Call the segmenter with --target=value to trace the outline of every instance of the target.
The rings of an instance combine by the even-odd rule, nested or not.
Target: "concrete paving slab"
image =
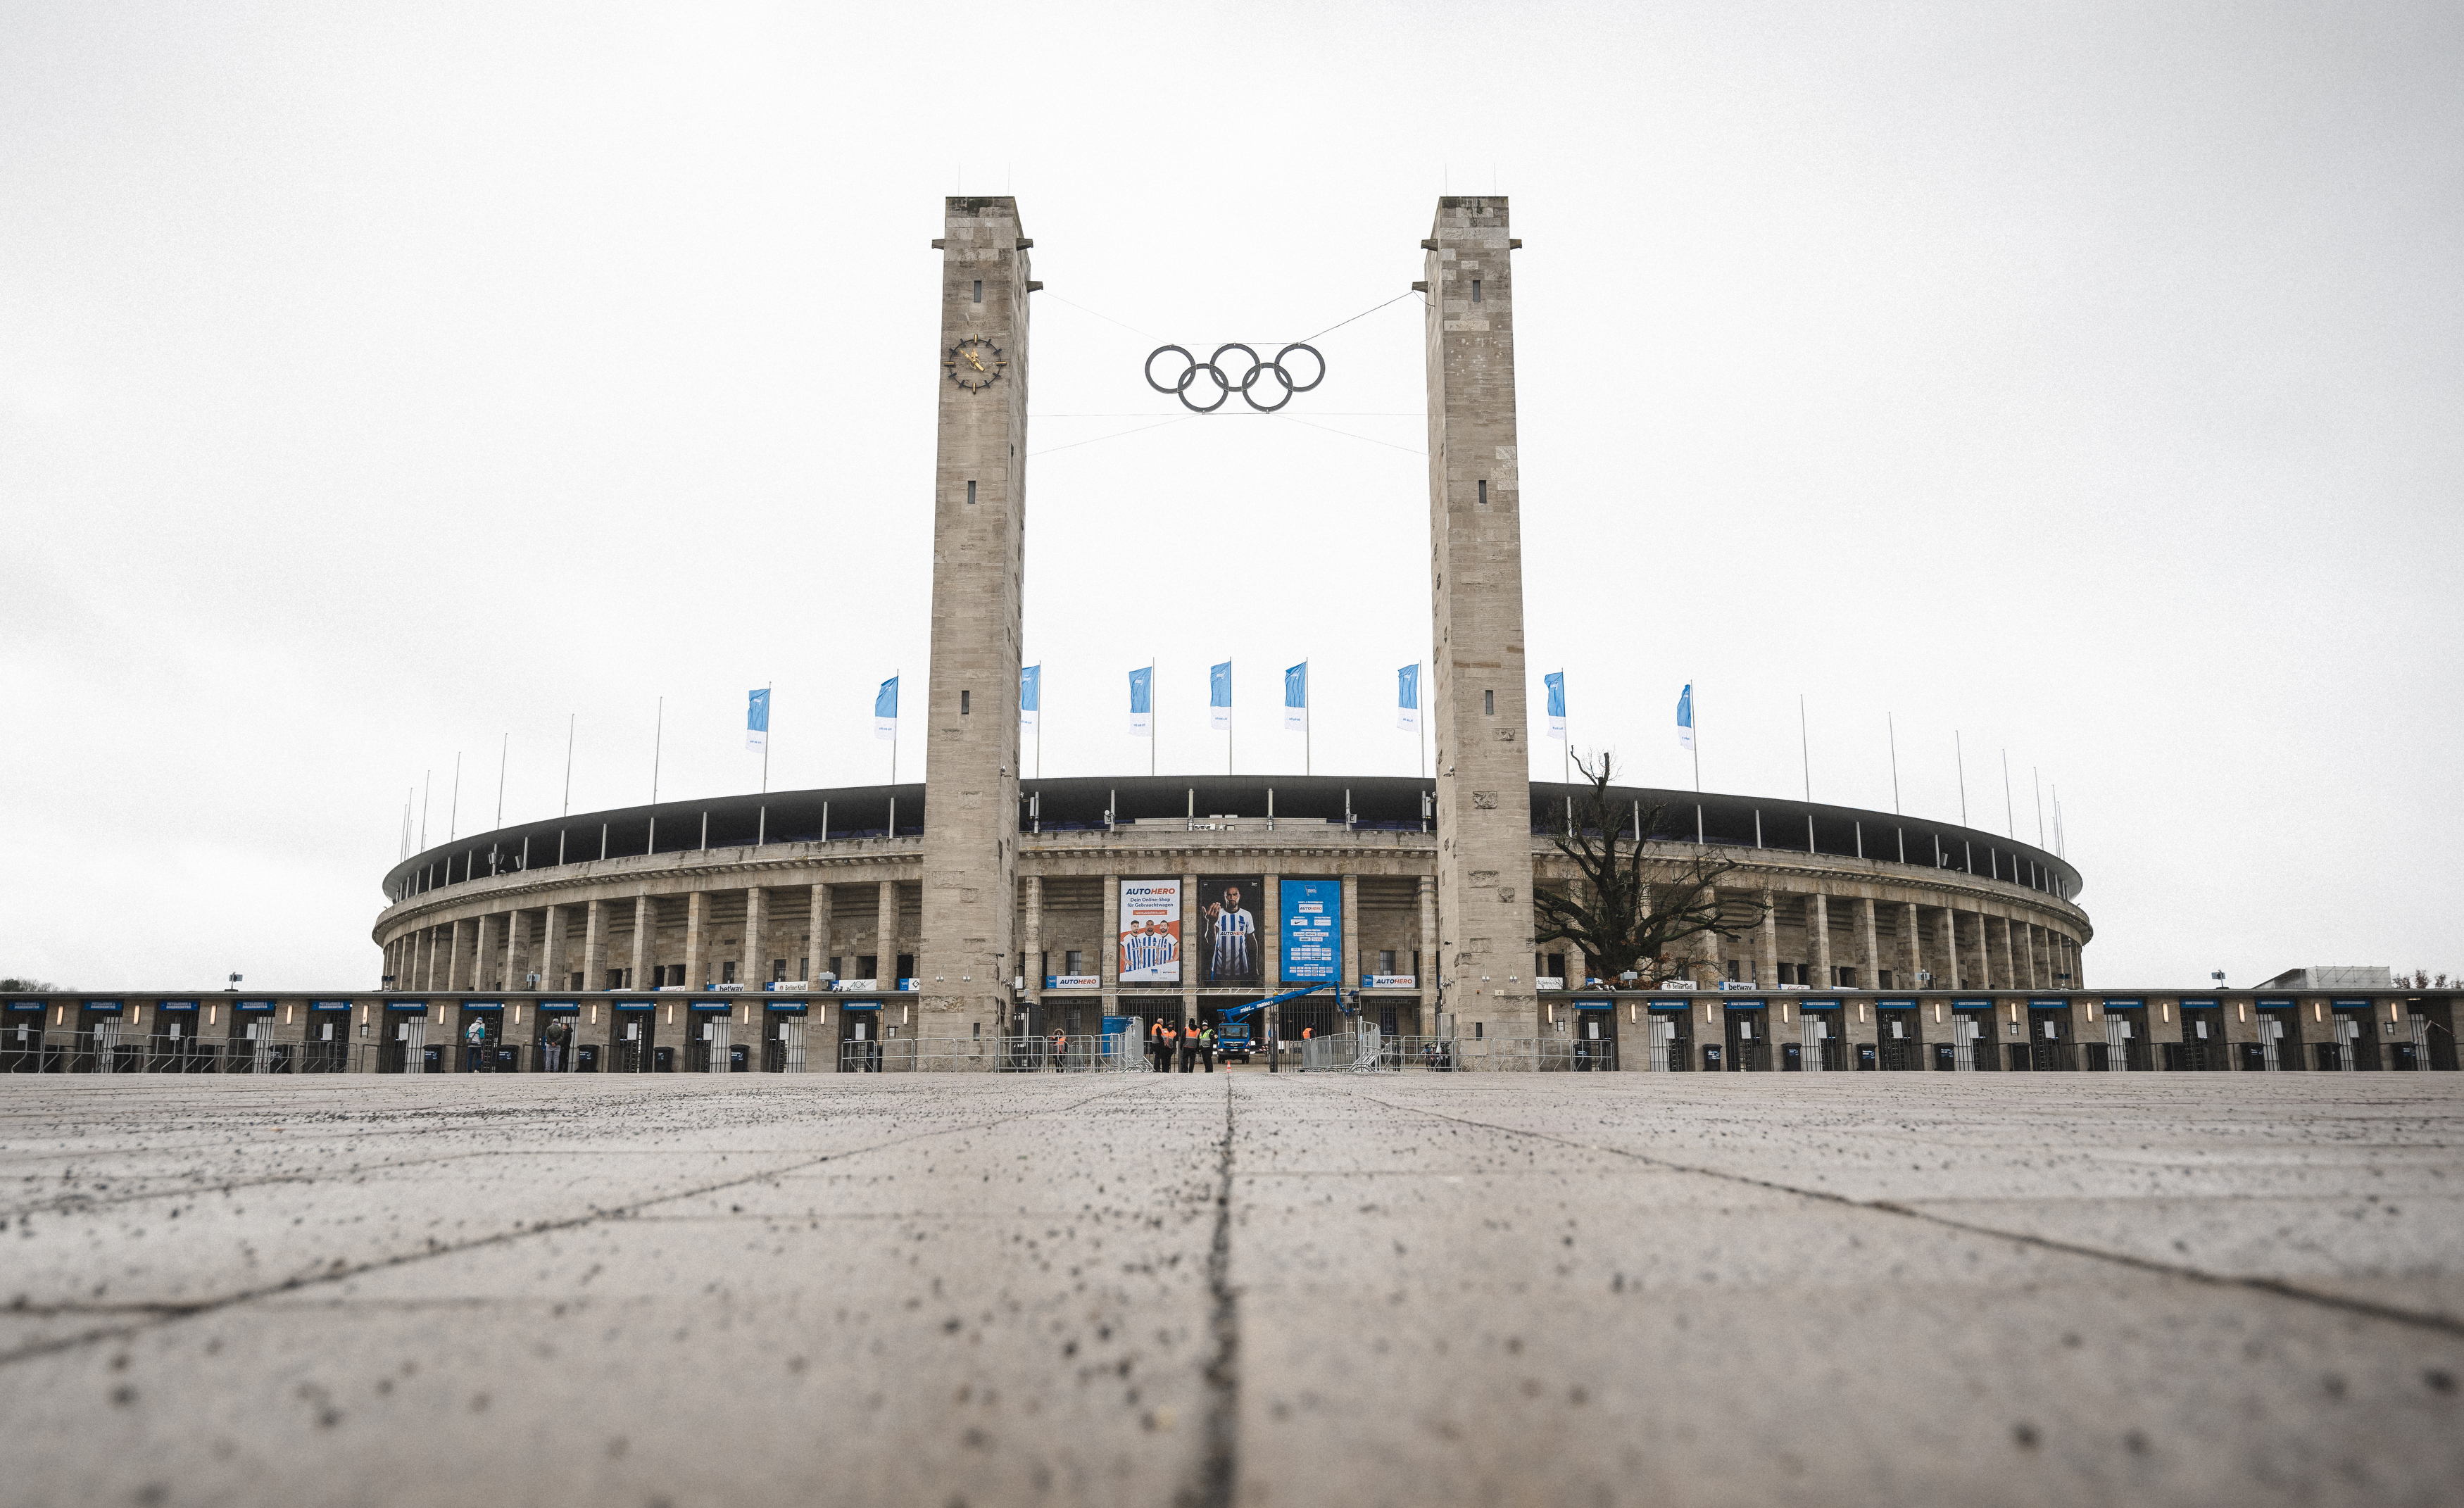
[[[1727,1503],[1732,1502],[2453,1502],[2464,1494],[2464,1076],[1420,1076],[1229,1075],[245,1081],[46,1080],[0,1086],[0,1408],[10,1500],[33,1503],[545,1502]]]

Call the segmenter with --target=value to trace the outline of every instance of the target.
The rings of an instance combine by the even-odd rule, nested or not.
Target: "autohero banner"
[[[1264,882],[1261,876],[1202,876],[1197,900],[1204,983],[1211,986],[1253,987],[1264,977],[1258,912],[1264,902]]]
[[[1170,879],[1122,879],[1118,916],[1118,978],[1122,984],[1180,982],[1181,880]]]

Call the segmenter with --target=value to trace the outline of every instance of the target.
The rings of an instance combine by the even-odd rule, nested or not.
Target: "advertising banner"
[[[1263,876],[1208,876],[1200,878],[1198,901],[1199,929],[1197,940],[1203,959],[1203,984],[1244,988],[1258,985],[1264,977],[1257,911],[1265,893]]]
[[[1177,983],[1180,980],[1181,882],[1178,878],[1121,880],[1118,923],[1119,958],[1118,978],[1122,984]]]
[[[1282,982],[1287,986],[1339,981],[1339,955],[1341,949],[1341,880],[1283,880],[1280,887],[1281,909]]]

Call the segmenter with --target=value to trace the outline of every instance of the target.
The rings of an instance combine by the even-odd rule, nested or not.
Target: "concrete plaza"
[[[28,1078],[0,1082],[0,1470],[11,1503],[2456,1503],[2464,1492],[2464,1075],[1594,1075],[1324,1078],[1217,1075],[247,1078]]]

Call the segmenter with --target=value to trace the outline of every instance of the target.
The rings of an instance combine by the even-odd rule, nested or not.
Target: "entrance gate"
[[[1764,1002],[1759,1000],[1725,1002],[1728,1071],[1771,1071],[1771,1046],[1765,1029]]]
[[[877,1073],[882,1072],[883,1057],[879,1036],[881,1008],[878,1002],[850,1003],[841,1010],[840,1072]]]
[[[1877,1002],[1878,1066],[1882,1071],[1918,1071],[1924,1068],[1918,1013],[1913,1000],[1883,1000]]]
[[[803,1003],[769,1005],[764,1015],[760,1070],[764,1072],[800,1074],[807,1072],[805,1039],[807,1008]]]
[[[652,1001],[616,1001],[613,1008],[608,1072],[636,1073],[652,1071],[654,1063],[655,1033],[655,1006]]]
[[[1690,1013],[1687,1007],[1666,1008],[1655,1005],[1646,1012],[1642,1024],[1645,1032],[1644,1065],[1648,1071],[1682,1071],[1690,1069],[1690,1045],[1683,1031]]]
[[[1575,1016],[1573,1065],[1576,1071],[1614,1070],[1617,1067],[1617,1021],[1614,1001],[1578,1001]]]

